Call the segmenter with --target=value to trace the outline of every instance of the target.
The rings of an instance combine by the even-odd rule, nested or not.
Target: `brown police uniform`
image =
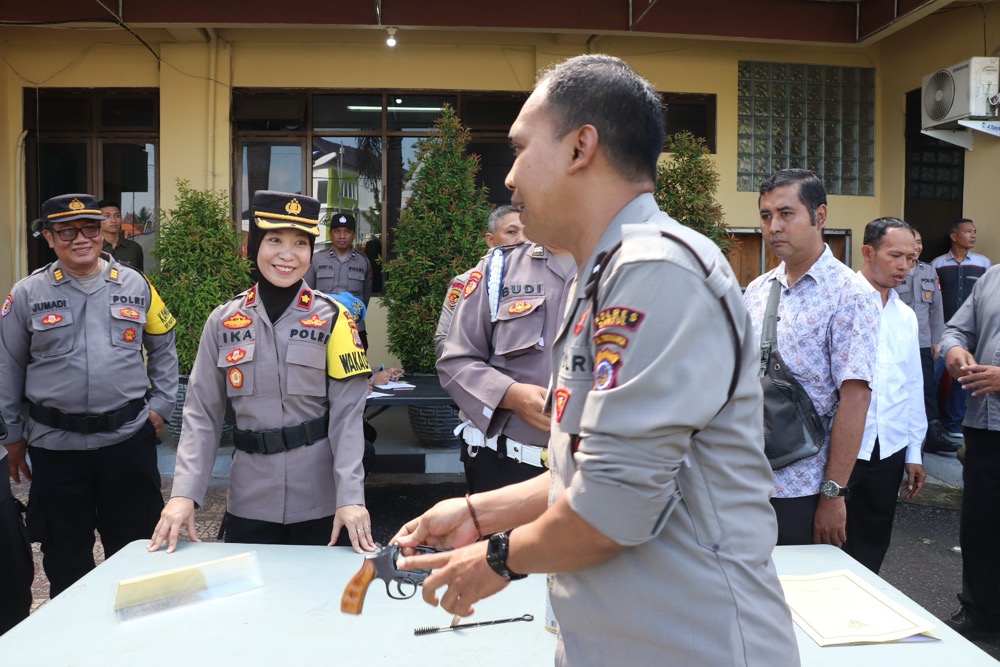
[[[541,455],[550,434],[527,423],[513,411],[497,407],[509,387],[516,382],[547,386],[552,365],[550,346],[561,318],[567,284],[575,276],[572,264],[564,265],[542,245],[525,243],[491,250],[470,274],[463,288],[437,367],[442,385],[471,423],[461,432],[465,445],[462,450],[470,490],[477,492],[496,488],[532,477],[542,472]],[[500,272],[494,253],[502,253],[503,265]]]
[[[302,281],[299,294],[274,324],[270,321],[254,287],[214,310],[206,322],[188,387],[171,496],[184,496],[202,504],[219,443],[227,396],[236,414],[236,450],[229,479],[228,512],[244,519],[290,524],[332,516],[340,505],[364,504],[362,457],[364,450],[362,415],[366,399],[369,368],[355,324],[345,308],[326,295],[313,291]]]

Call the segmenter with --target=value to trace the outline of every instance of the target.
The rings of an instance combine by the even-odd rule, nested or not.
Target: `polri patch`
[[[616,385],[618,370],[621,364],[621,355],[608,349],[599,349],[595,356],[594,379],[594,388],[599,391],[614,388]]]
[[[227,377],[230,384],[233,388],[239,388],[243,386],[244,376],[242,372],[239,368],[233,367],[227,373]]]
[[[140,313],[133,308],[127,307],[119,309],[119,313],[123,318],[135,320],[139,319]]]
[[[608,345],[614,345],[621,348],[626,348],[629,342],[629,338],[625,335],[613,332],[605,332],[596,334],[593,338],[594,341],[597,346]]]
[[[300,293],[298,297],[297,304],[298,308],[308,310],[311,306],[312,300],[312,296],[311,292],[307,289],[303,289]]]
[[[238,310],[237,312],[226,319],[221,323],[225,328],[232,329],[239,329],[247,327],[252,323],[253,320]]]
[[[0,309],[0,317],[5,317],[11,312],[13,303],[13,299],[11,294],[8,294],[5,299],[3,303],[2,309]]]
[[[612,306],[602,310],[595,315],[594,322],[595,328],[598,330],[608,327],[619,327],[627,329],[631,331],[635,331],[645,316],[643,312],[626,307],[618,306]]]
[[[562,388],[557,388],[554,393],[554,403],[556,423],[560,422],[571,393],[568,389]]]
[[[123,332],[122,337],[125,342],[132,342],[136,339],[137,335],[136,330],[132,327],[127,327]]]
[[[62,321],[63,317],[57,314],[51,313],[44,317],[39,320],[41,324],[48,326],[52,326]]]
[[[241,348],[235,348],[225,357],[228,362],[232,363],[236,363],[246,357],[247,353],[245,349]]]
[[[463,298],[468,298],[476,289],[482,278],[482,273],[478,271],[473,271],[470,275],[464,287],[463,294]]]
[[[453,281],[446,296],[446,307],[450,309],[454,309],[462,293],[464,287],[464,283],[457,281]]]
[[[521,314],[533,308],[531,302],[521,299],[522,300],[517,300],[508,307],[508,313],[513,314]]]
[[[314,313],[307,318],[300,319],[300,324],[306,327],[318,328],[324,326],[328,321],[328,319],[319,318],[317,314]]]

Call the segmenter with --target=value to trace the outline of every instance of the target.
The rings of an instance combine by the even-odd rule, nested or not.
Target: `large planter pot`
[[[460,441],[454,434],[454,430],[460,422],[457,409],[452,406],[442,405],[428,406],[412,405],[407,407],[411,429],[418,440],[424,447],[441,448],[456,448],[460,446]]]

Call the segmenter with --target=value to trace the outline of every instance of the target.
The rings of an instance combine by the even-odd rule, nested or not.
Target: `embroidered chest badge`
[[[241,312],[237,311],[237,312],[221,322],[225,328],[232,329],[239,329],[247,327],[252,323],[252,319]]]
[[[123,332],[122,337],[124,341],[128,342],[132,342],[136,339],[137,335],[135,329],[131,327],[127,327]]]
[[[518,300],[511,304],[508,308],[508,313],[513,314],[521,314],[531,309],[532,305],[529,301],[523,300]]]
[[[571,392],[567,389],[563,388],[557,388],[554,393],[554,399],[555,417],[557,423],[561,422],[562,417],[567,403],[570,397]]]
[[[133,308],[127,307],[119,309],[119,314],[123,317],[129,319],[136,320],[140,318],[140,313]]]
[[[51,313],[40,319],[40,323],[47,326],[52,326],[62,321],[64,317],[53,313]]]
[[[11,294],[8,294],[5,299],[3,303],[2,309],[0,309],[0,317],[5,317],[11,312],[13,303],[13,299]]]
[[[463,293],[463,298],[468,298],[476,289],[482,278],[482,273],[478,271],[473,271],[470,275],[465,285]]]
[[[238,388],[242,387],[244,379],[243,372],[239,369],[233,366],[227,373],[227,377],[230,384],[233,388]]]
[[[598,330],[608,327],[618,327],[627,329],[631,331],[635,331],[645,317],[644,313],[627,307],[613,306],[602,310],[596,314],[594,320],[595,328]]]
[[[594,388],[600,391],[616,387],[617,373],[621,364],[621,354],[605,349],[599,349],[596,354],[594,372]]]
[[[241,360],[248,355],[247,354],[246,350],[242,348],[234,348],[226,357],[226,361],[231,363],[235,363]]]
[[[329,320],[320,318],[317,314],[314,313],[307,318],[301,319],[299,323],[306,327],[318,328],[324,326]]]

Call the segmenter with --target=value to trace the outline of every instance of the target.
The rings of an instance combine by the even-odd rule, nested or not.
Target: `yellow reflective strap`
[[[144,327],[144,332],[152,335],[168,333],[175,325],[177,321],[167,308],[152,283],[146,277],[146,281],[150,289],[150,306],[147,311],[147,318]]]
[[[331,299],[331,303],[335,304],[337,311],[337,318],[327,343],[327,371],[329,376],[335,379],[343,379],[359,375],[368,375],[371,370],[356,326],[349,312],[342,304]]]

